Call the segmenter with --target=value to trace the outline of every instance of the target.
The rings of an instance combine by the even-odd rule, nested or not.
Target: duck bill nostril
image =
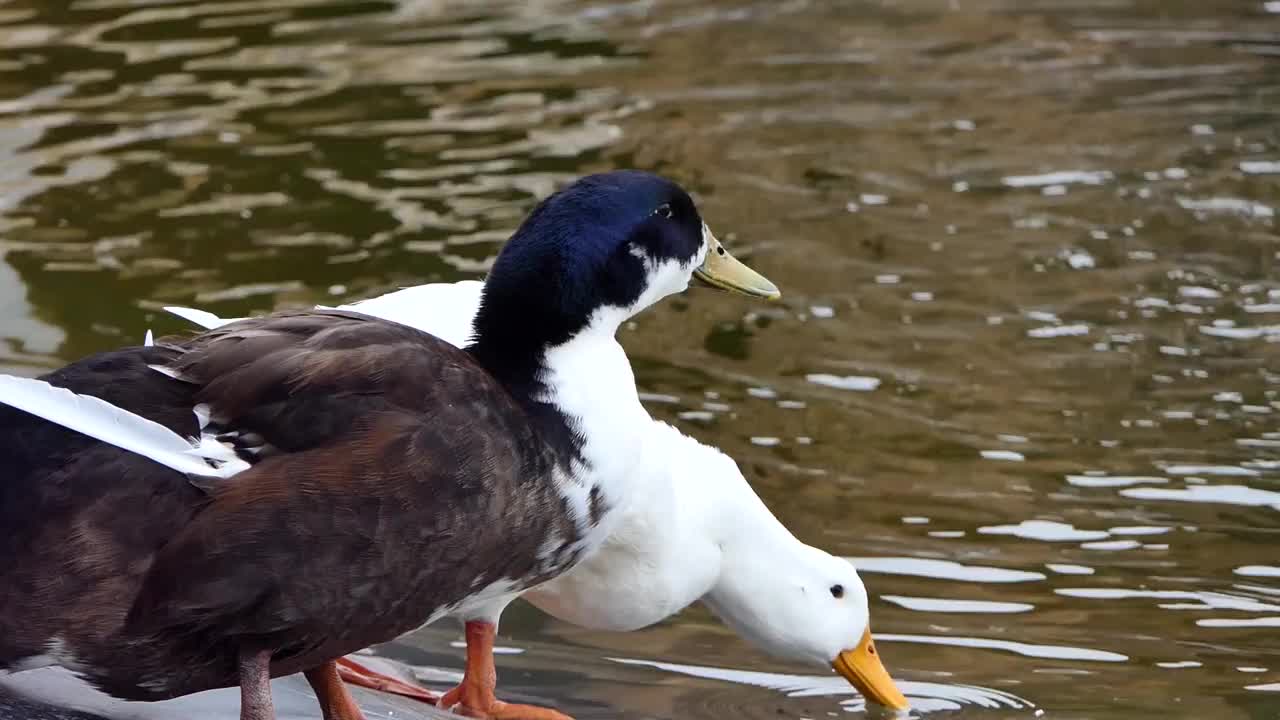
[[[703,229],[704,242],[707,246],[706,258],[694,272],[694,277],[706,284],[717,289],[749,296],[775,300],[780,297],[780,291],[772,282],[731,255],[704,224]]]

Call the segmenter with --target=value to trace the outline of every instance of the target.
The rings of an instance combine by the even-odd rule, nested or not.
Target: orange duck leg
[[[569,716],[552,709],[536,706],[508,703],[497,699],[494,693],[496,685],[496,670],[493,657],[493,648],[496,629],[492,623],[468,620],[466,627],[467,658],[463,681],[440,697],[422,688],[369,669],[347,657],[336,660],[339,676],[348,683],[420,700],[466,716],[488,720],[573,720]]]
[[[569,716],[552,709],[537,706],[507,703],[496,698],[494,692],[496,685],[496,669],[494,664],[493,651],[496,628],[492,623],[480,621],[469,621],[465,623],[466,633],[467,659],[463,679],[459,685],[444,694],[438,703],[440,707],[471,717],[493,720],[573,720]]]
[[[337,661],[331,661],[305,672],[305,676],[316,694],[322,710],[324,720],[365,720],[364,716],[341,678],[341,672],[338,668]]]

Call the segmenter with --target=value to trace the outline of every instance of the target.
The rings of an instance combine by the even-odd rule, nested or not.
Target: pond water
[[[7,0],[0,16],[0,369],[27,374],[184,325],[157,310],[175,302],[230,315],[349,300],[420,282],[476,277],[534,200],[579,174],[626,165],[664,172],[690,186],[719,236],[784,289],[777,306],[696,291],[645,314],[623,336],[651,412],[731,454],[778,516],[804,540],[857,561],[870,590],[881,651],[921,716],[981,718],[1271,718],[1280,716],[1280,48],[1280,3],[1249,0],[556,1],[324,0],[153,2],[146,0]],[[582,631],[519,606],[504,621],[500,670],[510,691],[591,718],[822,718],[862,709],[842,679],[757,654],[697,607],[655,628],[623,635]],[[459,631],[443,626],[384,648],[393,656],[446,670],[460,666]]]

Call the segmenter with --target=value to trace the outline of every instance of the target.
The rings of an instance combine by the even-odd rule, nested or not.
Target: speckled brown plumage
[[[193,404],[209,403],[215,424],[271,447],[249,469],[225,481],[204,481],[198,489],[179,473],[12,409],[0,407],[0,468],[0,525],[0,668],[29,657],[57,653],[112,695],[134,699],[159,699],[236,683],[236,654],[247,648],[272,650],[272,676],[293,673],[414,629],[479,589],[503,578],[526,584],[552,576],[572,560],[570,548],[578,533],[553,485],[553,477],[571,461],[573,442],[564,426],[531,422],[528,411],[462,350],[410,328],[353,313],[308,310],[242,321],[190,339],[96,355],[45,376],[52,384],[100,397],[188,436],[198,433]],[[547,537],[562,540],[564,553],[538,554]],[[168,378],[147,365],[176,368],[182,379]]]

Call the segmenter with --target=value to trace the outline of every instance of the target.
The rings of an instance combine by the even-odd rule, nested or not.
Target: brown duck
[[[241,321],[195,337],[94,355],[35,380],[0,377],[0,444],[0,672],[61,664],[119,698],[154,700],[239,684],[243,720],[272,718],[269,678],[304,671],[329,720],[353,720],[361,714],[338,677],[335,659],[451,614],[468,623],[468,664],[463,682],[446,696],[451,706],[482,717],[563,718],[554,711],[496,701],[491,644],[499,614],[519,593],[568,569],[607,537],[628,497],[644,488],[631,472],[641,447],[629,427],[647,420],[615,333],[620,323],[699,276],[718,287],[774,298],[777,289],[728,255],[703,224],[690,197],[674,183],[643,172],[615,172],[584,178],[541,203],[501,251],[487,280],[471,343],[464,350],[407,326],[347,311],[312,310]]]

